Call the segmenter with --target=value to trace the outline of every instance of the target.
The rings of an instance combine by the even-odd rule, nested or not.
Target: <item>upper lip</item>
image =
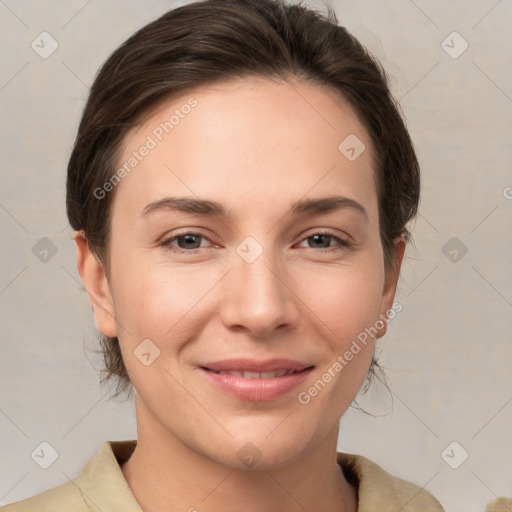
[[[200,365],[203,368],[215,371],[233,371],[266,372],[281,371],[279,370],[293,371],[297,372],[313,366],[313,365],[294,360],[281,358],[261,361],[257,361],[253,359],[243,358],[239,358],[235,359],[232,359],[205,363]]]

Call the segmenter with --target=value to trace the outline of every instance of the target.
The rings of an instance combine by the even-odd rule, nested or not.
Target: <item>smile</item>
[[[274,400],[285,395],[301,385],[315,366],[291,360],[283,359],[262,362],[246,359],[238,359],[207,363],[199,367],[201,371],[211,385],[225,394],[235,397],[241,400],[261,402]]]

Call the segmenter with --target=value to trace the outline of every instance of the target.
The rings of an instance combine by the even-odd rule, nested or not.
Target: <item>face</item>
[[[383,318],[392,309],[397,273],[386,272],[379,232],[378,205],[370,136],[347,103],[329,89],[310,84],[248,79],[198,89],[162,106],[127,137],[121,159],[113,204],[110,246],[111,275],[108,281],[99,268],[82,273],[90,292],[98,328],[107,336],[118,336],[123,358],[136,392],[138,414],[144,415],[147,425],[158,425],[158,435],[171,438],[214,460],[231,467],[243,467],[243,453],[258,457],[260,467],[273,467],[288,463],[325,443],[363,383],[373,355],[375,339],[385,333]],[[403,238],[394,245],[399,269],[404,247]]]

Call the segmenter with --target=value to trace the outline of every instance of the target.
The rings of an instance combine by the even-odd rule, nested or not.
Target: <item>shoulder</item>
[[[359,501],[358,512],[369,512],[375,510],[382,512],[395,512],[407,510],[407,512],[444,512],[443,508],[437,499],[427,491],[408,481],[399,478],[389,473],[377,464],[365,457],[360,455],[338,452],[337,459],[348,481],[358,488],[358,497]]]
[[[73,482],[69,481],[28,498],[22,500],[5,506],[0,509],[3,512],[63,512],[67,511],[72,512],[85,511],[90,512],[82,497],[79,490]]]
[[[20,501],[4,506],[0,510],[4,512],[91,512],[91,510],[99,510],[106,512],[113,510],[123,510],[123,512],[142,512],[121,472],[120,464],[130,456],[136,444],[135,440],[128,441],[106,441],[97,454],[83,466],[78,476],[62,484]]]
[[[491,504],[487,505],[486,512],[508,512],[512,511],[512,498],[501,497],[499,498]]]

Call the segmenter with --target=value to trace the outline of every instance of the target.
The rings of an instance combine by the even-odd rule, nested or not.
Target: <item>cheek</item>
[[[383,279],[382,275],[370,266],[353,267],[333,269],[329,273],[324,272],[315,279],[305,279],[302,283],[314,282],[315,286],[308,287],[308,295],[305,289],[300,293],[307,298],[306,303],[318,318],[323,326],[321,343],[326,349],[321,366],[322,377],[316,388],[321,388],[325,383],[332,393],[329,401],[333,401],[334,410],[348,406],[361,386],[367,374],[375,348],[376,323],[379,319],[381,307]],[[375,264],[373,268],[379,268]],[[327,398],[328,393],[323,397]]]
[[[314,282],[315,286],[308,286],[307,304],[318,318],[316,327],[321,328],[317,333],[318,351],[322,356],[317,373],[298,391],[297,400],[307,417],[306,422],[310,428],[316,428],[316,418],[322,418],[321,428],[328,432],[345,412],[359,392],[368,373],[375,347],[375,332],[371,330],[379,318],[382,295],[383,276],[380,274],[377,259],[364,265],[352,265],[324,270],[313,279],[313,275],[301,281],[306,285]]]
[[[324,323],[333,345],[340,349],[344,347],[348,338],[352,339],[378,319],[382,302],[383,278],[378,265],[369,261],[367,265],[340,266],[336,267],[317,269],[312,268],[309,273],[303,272],[301,278],[297,283],[300,295],[314,314]]]
[[[162,373],[164,368],[170,370],[177,378],[180,371],[179,362],[181,348],[188,342],[200,334],[199,318],[201,311],[200,299],[207,293],[208,281],[204,282],[197,279],[191,280],[189,274],[175,269],[166,271],[161,266],[149,267],[137,262],[126,262],[118,266],[118,279],[114,294],[116,318],[125,328],[119,330],[119,338],[122,355],[126,368],[135,388],[145,395],[149,392],[154,393],[165,382],[172,384],[172,378]]]
[[[114,293],[116,318],[127,328],[122,340],[132,346],[136,345],[145,339],[150,339],[161,348],[167,340],[175,340],[173,347],[178,349],[180,340],[194,335],[194,330],[199,328],[201,313],[208,302],[208,292],[216,281],[216,275],[212,275],[212,271],[202,273],[195,269],[176,266],[171,267],[163,263],[148,264],[144,258],[135,259],[131,261],[125,260],[116,267],[116,275],[111,276],[115,284]]]
[[[193,332],[206,322],[208,317],[222,306],[223,298],[219,291],[221,287],[215,289],[223,277],[222,269],[213,265],[202,267],[161,263],[147,263],[144,258],[125,258],[114,263],[112,280],[117,321],[125,327],[124,337],[131,338],[130,344],[136,344],[147,338],[154,340],[157,344],[166,340],[193,336]],[[347,265],[341,264],[329,266],[318,263],[301,264],[299,268],[290,267],[289,272],[281,277],[293,293],[286,299],[295,302],[295,307],[303,312],[302,328],[308,329],[314,324],[327,334],[334,348],[341,351],[347,342],[376,321],[381,307],[383,278],[374,259],[367,258],[360,260],[358,265]]]

